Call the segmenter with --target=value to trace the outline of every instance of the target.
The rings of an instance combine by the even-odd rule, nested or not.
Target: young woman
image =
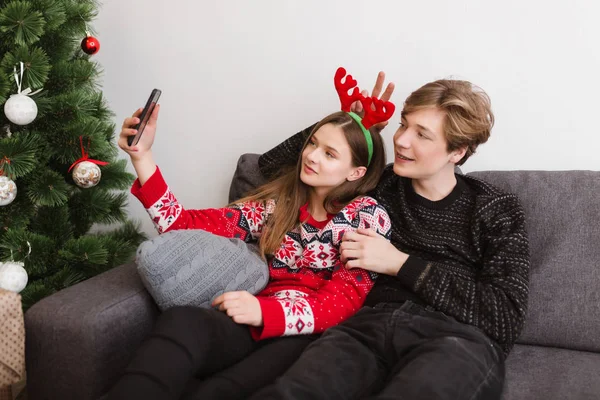
[[[367,228],[389,240],[390,226],[388,214],[374,199],[364,195],[375,188],[385,165],[385,153],[381,135],[368,127],[391,118],[394,107],[360,95],[357,87],[350,96],[347,91],[357,85],[350,75],[342,84],[345,71],[341,68],[336,74],[336,84],[344,110],[327,116],[315,126],[305,143],[296,166],[282,173],[278,178],[237,203],[221,209],[186,210],[177,202],[153,160],[151,151],[160,106],[156,107],[139,143],[133,147],[127,146],[127,138],[136,133],[131,127],[138,123],[141,109],[125,120],[118,145],[129,154],[138,176],[131,191],[144,205],[160,233],[176,229],[201,229],[221,236],[256,242],[269,263],[270,280],[265,289],[256,296],[243,291],[225,293],[214,300],[215,309],[174,307],[161,314],[152,333],[142,345],[122,378],[111,392],[111,398],[178,399],[186,396],[186,388],[193,377],[206,377],[229,366],[279,337],[317,334],[347,319],[361,307],[377,275],[361,269],[346,269],[339,258],[339,247],[344,233]],[[302,339],[297,345],[273,346],[272,358],[295,358],[298,346],[304,347],[308,342]],[[365,108],[364,119],[350,111],[350,105],[359,99]],[[218,398],[228,397],[221,390]]]

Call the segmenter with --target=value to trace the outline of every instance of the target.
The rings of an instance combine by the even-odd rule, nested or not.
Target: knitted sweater
[[[403,302],[407,300],[430,306],[462,322],[480,329],[504,348],[505,355],[509,352],[523,328],[528,302],[529,246],[523,209],[515,195],[505,193],[490,184],[475,178],[456,174],[457,185],[447,197],[438,201],[431,201],[415,193],[410,179],[397,176],[389,164],[372,196],[385,207],[392,221],[391,241],[395,247],[410,256],[395,277],[380,275],[365,304],[372,305],[382,302]],[[271,176],[286,163],[295,162],[303,143],[312,127],[308,127],[259,158],[260,171],[266,176]]]
[[[334,216],[330,214],[325,221],[317,221],[311,217],[305,204],[300,210],[300,223],[297,228],[287,233],[280,247],[269,261],[270,279],[265,289],[257,295],[263,316],[263,327],[250,329],[255,340],[279,336],[319,333],[353,315],[362,305],[377,275],[361,269],[346,270],[339,259],[339,246],[344,232],[364,228],[372,229],[389,240],[391,228],[388,213],[372,198],[364,196],[355,199]],[[179,204],[158,169],[142,187],[138,179],[133,183],[132,192],[144,205],[159,233],[180,229],[200,229],[229,238],[238,238],[247,242],[259,239],[264,225],[276,206],[276,201],[240,203],[230,207],[216,209],[186,210]]]

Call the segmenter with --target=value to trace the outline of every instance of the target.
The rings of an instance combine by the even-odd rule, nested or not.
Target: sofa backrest
[[[594,171],[482,171],[467,174],[486,181],[506,191],[514,193],[518,196],[524,208],[531,252],[529,308],[524,330],[517,343],[543,345],[581,350],[600,351],[600,261],[600,172]]]
[[[265,181],[260,172],[258,166],[258,160],[261,154],[247,153],[246,154],[242,154],[238,160],[236,168],[230,187],[228,201],[230,203],[241,198],[249,192],[264,183]]]
[[[525,210],[531,253],[529,310],[524,330],[517,343],[560,347],[581,350],[600,351],[600,259],[600,172],[592,171],[481,171],[467,174],[484,180],[518,196]],[[240,157],[230,188],[230,202],[241,197],[250,190],[265,182],[258,170],[258,154],[245,154]]]

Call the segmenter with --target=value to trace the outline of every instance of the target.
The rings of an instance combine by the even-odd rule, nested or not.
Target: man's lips
[[[414,159],[404,156],[398,153],[396,153],[396,158],[404,161],[414,161]]]

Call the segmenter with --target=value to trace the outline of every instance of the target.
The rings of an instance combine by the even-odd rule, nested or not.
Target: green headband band
[[[367,143],[368,149],[368,162],[367,167],[368,167],[371,161],[372,156],[373,152],[373,144],[372,137],[370,131],[366,129],[362,123],[362,118],[353,112],[347,112],[358,124],[362,130],[364,134]]]

